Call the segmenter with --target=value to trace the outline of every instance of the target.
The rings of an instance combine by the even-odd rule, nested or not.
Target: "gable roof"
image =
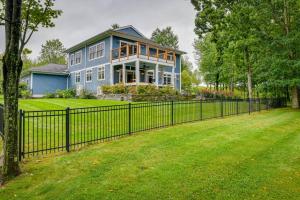
[[[123,33],[126,33],[130,35],[134,35],[133,36],[137,35],[143,38],[147,38],[146,39],[148,38],[145,36],[139,31],[134,27],[131,25],[127,25],[129,26],[124,26],[113,30],[115,31]],[[126,30],[130,30],[134,31],[136,33],[135,35],[128,33],[128,31],[126,32]]]
[[[130,25],[128,26],[123,27],[116,29],[109,29],[88,39],[73,46],[69,48],[64,52],[68,53],[73,52],[85,46],[91,45],[92,44],[98,41],[106,38],[110,36],[116,36],[140,42],[149,44],[152,46],[159,48],[176,52],[178,54],[186,54],[186,52],[182,51],[169,47],[163,46],[159,44],[158,44],[152,40],[149,39],[142,35],[144,37],[140,37],[133,35],[128,34],[123,32],[117,29],[133,28],[137,33],[142,34],[138,31],[134,27]]]
[[[63,75],[68,75],[68,70],[67,65],[54,64],[50,63],[52,64],[48,64],[40,67],[36,67],[30,68],[30,70],[29,71],[33,73],[46,74]]]

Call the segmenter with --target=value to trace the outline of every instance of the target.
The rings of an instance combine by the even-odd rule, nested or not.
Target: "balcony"
[[[128,44],[124,45],[119,48],[113,49],[111,51],[111,63],[114,64],[130,61],[138,59],[145,61],[155,62],[163,64],[175,66],[176,62],[176,58],[175,53],[174,51],[169,51],[165,49],[161,49],[147,44],[141,43],[137,42],[139,43],[132,44]]]

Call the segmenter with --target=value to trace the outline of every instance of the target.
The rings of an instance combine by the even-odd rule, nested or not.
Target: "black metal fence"
[[[26,157],[40,155],[62,151],[70,151],[81,147],[88,144],[114,139],[137,132],[188,122],[204,120],[208,119],[253,112],[286,106],[285,99],[211,99],[207,100],[183,101],[150,102],[120,105],[93,107],[59,110],[29,111],[20,110],[19,147],[19,159]]]

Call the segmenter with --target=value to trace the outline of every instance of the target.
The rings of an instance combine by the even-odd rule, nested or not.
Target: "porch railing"
[[[135,44],[130,44],[124,45],[118,48],[112,49],[111,52],[111,63],[114,61],[119,61],[128,60],[132,58],[132,56],[134,56],[138,58],[142,58],[155,61],[160,62],[170,63],[175,65],[176,61],[176,56],[174,51],[170,51],[164,50],[161,49],[147,44],[141,43],[137,43]]]

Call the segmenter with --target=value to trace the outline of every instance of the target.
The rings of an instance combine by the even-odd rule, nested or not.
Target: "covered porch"
[[[147,85],[152,84],[158,87],[165,86],[170,86],[175,87],[175,74],[173,66],[162,65],[157,63],[146,62],[137,60],[133,62],[125,62],[121,64],[112,65],[112,84],[117,84],[121,83],[127,86]]]

